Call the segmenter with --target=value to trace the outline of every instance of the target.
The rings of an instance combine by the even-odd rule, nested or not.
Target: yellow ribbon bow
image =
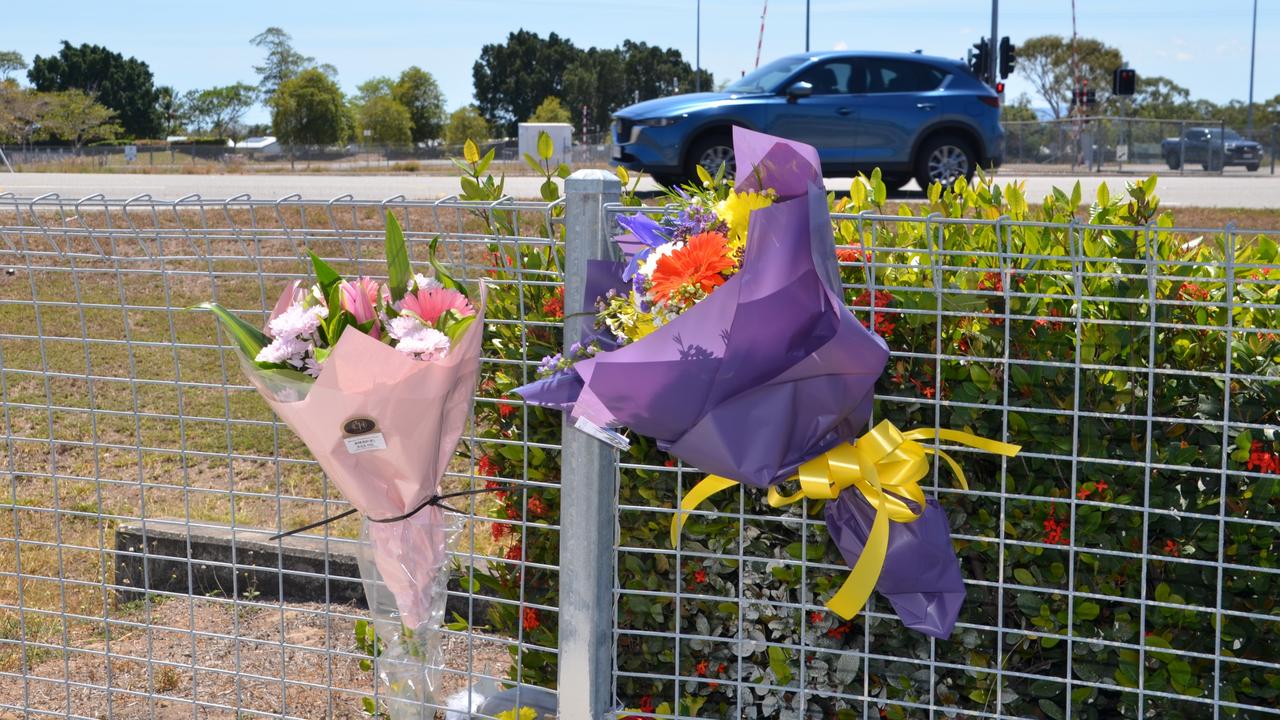
[[[783,507],[805,498],[823,501],[836,499],[844,489],[852,487],[862,494],[875,511],[871,529],[861,554],[844,583],[826,606],[847,621],[858,614],[865,605],[882,571],[888,547],[890,521],[905,523],[918,519],[925,510],[925,493],[918,483],[929,474],[928,454],[935,454],[947,462],[962,489],[968,490],[967,481],[959,464],[944,451],[920,444],[920,440],[947,441],[1012,458],[1021,450],[1019,446],[979,437],[970,433],[946,429],[921,428],[903,432],[886,419],[851,444],[841,445],[801,465],[793,479],[799,479],[800,489],[790,495],[784,495],[775,487],[769,487],[768,500],[771,507]],[[674,547],[690,511],[717,493],[738,485],[736,481],[710,474],[686,493],[672,521],[671,538]]]

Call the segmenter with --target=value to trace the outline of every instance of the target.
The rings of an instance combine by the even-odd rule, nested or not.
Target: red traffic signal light
[[[1131,96],[1135,94],[1136,90],[1136,71],[1130,68],[1119,68],[1114,72],[1113,83],[1113,94],[1120,96]]]

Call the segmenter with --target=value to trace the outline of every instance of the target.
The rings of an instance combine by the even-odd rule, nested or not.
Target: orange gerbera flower
[[[685,287],[695,287],[706,293],[723,284],[725,279],[722,273],[735,267],[730,256],[726,238],[722,233],[710,232],[690,237],[683,247],[659,259],[653,274],[651,290],[654,299],[660,302],[666,302],[673,293]]]

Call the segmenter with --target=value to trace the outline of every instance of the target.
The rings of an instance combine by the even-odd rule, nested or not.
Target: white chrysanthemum
[[[308,344],[296,337],[282,336],[277,336],[271,343],[261,349],[255,358],[255,361],[279,364],[283,363],[301,367],[304,363],[304,358],[310,348]]]
[[[269,329],[272,335],[277,338],[295,338],[312,334],[318,327],[323,317],[327,316],[327,309],[321,305],[308,308],[299,303],[295,303],[269,322]]]
[[[421,273],[415,273],[413,277],[413,283],[415,291],[420,291],[437,289],[442,287],[441,283],[433,276],[429,276]]]
[[[442,360],[446,356],[450,348],[449,338],[438,330],[423,325],[417,318],[409,315],[403,315],[391,320],[387,326],[388,334],[397,341],[396,350],[412,355],[417,359],[428,361]]]
[[[651,278],[656,270],[657,263],[661,258],[671,254],[680,247],[683,243],[669,242],[659,246],[651,251],[639,265],[637,269],[638,273],[646,278]]]

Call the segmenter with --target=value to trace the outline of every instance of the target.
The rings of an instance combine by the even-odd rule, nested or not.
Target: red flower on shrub
[[[1185,282],[1180,285],[1177,293],[1179,298],[1183,300],[1203,302],[1209,300],[1210,292],[1206,289],[1194,283]]]
[[[542,308],[543,313],[549,317],[555,319],[559,319],[563,317],[564,305],[564,288],[561,286],[556,288],[555,292],[543,303]]]
[[[1055,510],[1051,509],[1049,516],[1044,520],[1043,525],[1045,533],[1041,541],[1048,544],[1069,544],[1069,538],[1064,535],[1064,532],[1068,530],[1069,523],[1057,519]]]
[[[706,676],[709,668],[709,663],[705,658],[696,664],[694,670],[696,675],[701,676]]]
[[[1004,288],[1003,279],[1001,274],[997,272],[990,272],[983,275],[977,286],[978,290],[998,292],[1003,292]]]
[[[540,497],[534,496],[529,498],[527,505],[530,513],[535,516],[541,516],[545,514],[546,510],[545,504]]]
[[[498,410],[501,418],[507,418],[518,410],[518,406],[513,404],[505,403],[506,402],[498,404]]]
[[[1164,552],[1169,555],[1176,557],[1180,557],[1181,553],[1180,545],[1172,539],[1165,540]]]
[[[522,625],[525,631],[530,632],[541,626],[537,610],[533,608],[525,608],[522,612]]]
[[[705,570],[700,568],[693,574],[693,578],[696,583],[701,584],[707,582],[707,574]]]
[[[490,525],[492,539],[496,542],[501,540],[506,534],[508,528],[505,524],[497,522],[492,522]]]
[[[836,256],[838,260],[843,263],[858,263],[863,261],[863,253],[859,248],[849,247],[841,247],[836,249]]]
[[[499,469],[494,461],[488,455],[481,455],[476,464],[476,473],[481,476],[496,477],[499,473]]]
[[[1084,500],[1088,498],[1091,494],[1092,490],[1086,486],[1082,486],[1080,490],[1077,492],[1077,496],[1080,500]]]
[[[1252,441],[1249,458],[1246,466],[1247,470],[1273,474],[1280,474],[1280,457],[1274,452],[1266,450],[1260,441]]]
[[[850,623],[845,623],[834,627],[827,631],[827,635],[832,638],[841,639],[850,631],[852,624]]]
[[[824,616],[821,612],[816,611],[812,611],[809,615],[809,620],[811,624],[815,625],[821,622]]]
[[[519,561],[522,557],[522,545],[518,543],[509,548],[505,554],[505,559],[513,561]]]
[[[890,292],[886,291],[876,290],[874,298],[874,307],[880,308],[889,307],[895,298]],[[859,306],[872,306],[872,298],[870,290],[865,290],[856,297],[853,304]]]
[[[645,695],[640,698],[639,707],[640,710],[645,713],[653,713],[655,708],[652,697],[649,695]]]
[[[502,489],[503,485],[494,480],[490,480],[485,483],[485,489],[494,491],[494,495],[499,502],[505,502],[508,492]]]

